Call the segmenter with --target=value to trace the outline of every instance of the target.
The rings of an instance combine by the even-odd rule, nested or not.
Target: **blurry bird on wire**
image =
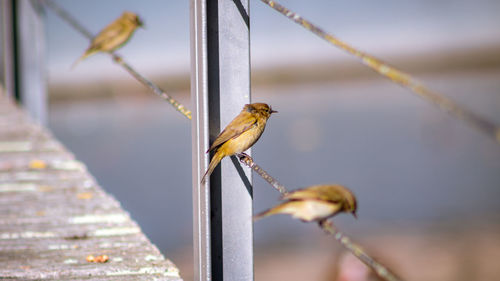
[[[130,39],[136,29],[143,26],[143,24],[137,14],[131,12],[125,11],[121,16],[103,29],[92,40],[90,45],[81,57],[74,63],[72,67],[75,67],[77,63],[98,52],[112,52],[121,47]]]
[[[215,168],[224,157],[242,153],[253,145],[261,136],[265,128],[267,121],[271,114],[277,112],[268,105],[264,103],[255,103],[251,104],[246,104],[238,116],[234,118],[218,136],[206,153],[213,151],[215,152],[211,160],[208,168],[202,179],[201,183],[204,183],[207,177],[209,177]]]
[[[356,198],[352,192],[344,186],[338,185],[317,185],[297,190],[284,195],[282,199],[287,201],[259,214],[254,217],[255,220],[271,215],[278,214],[289,214],[296,218],[306,222],[316,221],[321,223],[327,219],[341,212],[345,212],[352,213],[356,218],[357,205]]]

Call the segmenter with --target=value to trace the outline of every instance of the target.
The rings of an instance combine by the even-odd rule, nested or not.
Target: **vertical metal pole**
[[[15,4],[17,7],[17,31],[18,77],[18,89],[21,101],[32,117],[40,123],[45,125],[47,121],[47,87],[45,73],[45,40],[44,35],[43,12],[41,4],[37,1],[27,0],[17,0]]]
[[[211,280],[210,217],[210,196],[209,189],[200,184],[202,174],[199,172],[207,168],[207,161],[205,153],[208,144],[208,85],[207,72],[206,5],[206,1],[191,0],[190,5],[191,67],[191,90],[192,112],[192,148],[193,202],[193,237],[194,259],[194,281],[206,281]]]
[[[211,280],[244,281],[253,280],[253,239],[251,170],[241,166],[235,157],[224,159],[212,175],[206,185],[201,185],[200,180],[208,165],[209,157],[205,152],[218,134],[241,110],[243,105],[250,102],[250,65],[248,0],[221,0],[217,1],[191,0],[191,39],[192,71],[191,86],[193,109],[193,124],[192,128],[193,148],[193,180],[195,280]]]
[[[45,49],[44,30],[42,10],[40,3],[36,1],[26,0],[2,0],[4,63],[4,80],[7,93],[21,102],[34,119],[42,124],[46,124],[47,116],[47,87],[45,73]]]
[[[2,39],[3,47],[2,45],[3,53],[3,76],[4,86],[7,94],[10,98],[14,99],[16,94],[15,78],[16,68],[15,70],[16,65],[14,61],[15,55],[15,50],[14,45],[15,39],[14,34],[15,30],[14,9],[14,0],[1,0],[2,24]]]

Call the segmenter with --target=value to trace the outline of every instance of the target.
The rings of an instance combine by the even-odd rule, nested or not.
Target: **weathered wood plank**
[[[33,123],[25,114],[0,95],[0,279],[27,280],[181,280],[177,267],[160,253],[143,234],[139,227],[121,207],[118,201],[102,190],[84,166],[43,128]],[[110,258],[106,263],[89,262],[86,258],[90,255],[105,255]]]

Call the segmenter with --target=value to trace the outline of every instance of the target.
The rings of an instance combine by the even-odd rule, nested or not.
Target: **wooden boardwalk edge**
[[[88,172],[84,164],[78,161],[44,128],[36,124],[21,110],[0,93],[0,279],[25,280],[157,280],[180,281],[179,270],[170,260],[166,259],[142,232],[140,228],[121,207],[120,203],[102,189]]]

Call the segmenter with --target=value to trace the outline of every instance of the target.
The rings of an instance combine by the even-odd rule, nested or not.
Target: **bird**
[[[217,137],[206,153],[214,152],[207,170],[203,176],[201,182],[203,184],[208,176],[209,177],[215,168],[224,157],[242,153],[258,141],[264,130],[268,119],[274,113],[279,112],[274,110],[267,103],[254,103],[245,105],[239,115],[234,118]]]
[[[79,59],[74,63],[72,67],[75,67],[77,63],[98,52],[112,52],[121,47],[130,39],[136,29],[143,26],[143,23],[137,14],[128,11],[124,11],[121,16],[103,29],[93,38],[90,45]]]
[[[276,214],[289,214],[293,217],[301,220],[305,222],[322,222],[331,217],[341,212],[351,213],[356,219],[357,203],[356,198],[352,192],[347,188],[341,185],[334,184],[316,185],[293,191],[284,195],[281,199],[286,201],[272,208],[254,216],[254,220]]]

